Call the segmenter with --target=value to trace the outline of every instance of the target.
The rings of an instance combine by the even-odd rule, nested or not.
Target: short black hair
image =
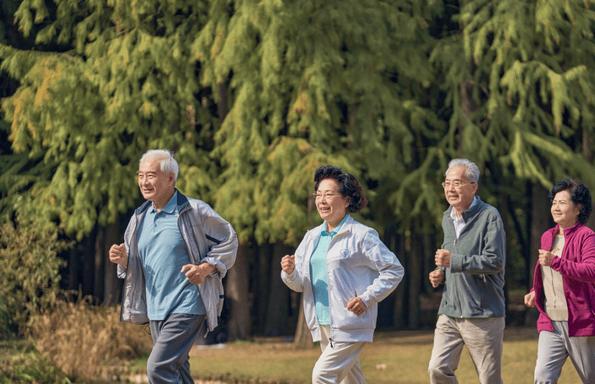
[[[348,211],[352,212],[356,212],[366,207],[368,201],[360,184],[356,178],[352,175],[335,166],[326,165],[320,167],[315,171],[314,180],[314,191],[317,192],[320,182],[325,179],[334,179],[339,185],[341,195],[349,199]]]
[[[578,221],[583,224],[586,223],[590,215],[592,208],[592,203],[590,191],[585,185],[569,178],[567,178],[554,184],[548,195],[548,197],[551,203],[558,192],[567,190],[569,193],[574,204],[579,206],[579,210]]]

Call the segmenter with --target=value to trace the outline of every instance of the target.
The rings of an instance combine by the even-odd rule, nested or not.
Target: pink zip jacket
[[[595,232],[580,222],[573,226],[564,230],[565,242],[561,257],[554,257],[550,267],[562,275],[564,292],[568,308],[568,328],[570,336],[595,336]],[[538,331],[554,331],[552,322],[545,312],[542,272],[539,262],[537,263],[534,271],[533,288],[536,294],[535,304],[539,312],[537,327]],[[559,225],[544,232],[541,238],[541,249],[551,250],[555,237],[559,230]]]

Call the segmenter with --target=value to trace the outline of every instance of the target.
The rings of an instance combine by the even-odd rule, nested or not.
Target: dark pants
[[[165,320],[157,321],[150,321],[150,329],[153,342],[153,347],[147,362],[147,374],[149,383],[154,384],[177,383],[192,384],[193,382],[190,372],[190,368],[188,359],[190,350],[201,326],[205,319],[205,315],[171,314]]]

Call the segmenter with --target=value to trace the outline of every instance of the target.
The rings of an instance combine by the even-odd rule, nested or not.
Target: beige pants
[[[360,342],[340,342],[332,341],[332,346],[329,340],[330,330],[328,326],[321,326],[321,340],[320,345],[322,352],[314,367],[312,374],[312,384],[363,384],[365,381],[359,360],[359,355],[365,343]]]
[[[583,383],[595,383],[595,336],[574,337],[570,337],[568,331],[568,321],[553,321],[554,331],[543,331],[539,332],[538,350],[534,382],[538,384],[546,384],[557,383],[561,373],[562,367],[569,356],[580,378]]]
[[[443,315],[439,315],[436,325],[432,354],[428,368],[430,379],[430,383],[435,384],[457,383],[455,372],[458,366],[463,346],[466,345],[476,369],[481,384],[502,384],[501,369],[501,363],[503,336],[505,322],[503,317],[489,318],[461,319],[453,318]]]

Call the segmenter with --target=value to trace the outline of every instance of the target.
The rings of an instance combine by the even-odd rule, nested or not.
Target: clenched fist
[[[451,255],[449,251],[445,249],[437,249],[436,253],[435,254],[435,264],[438,266],[442,266],[446,267],[450,266],[451,259]]]
[[[533,308],[531,307],[535,307],[535,292],[533,291],[531,291],[524,296],[524,304],[528,307]]]
[[[112,263],[118,264],[125,268],[127,267],[127,263],[128,259],[127,252],[124,243],[118,244],[113,244],[110,248],[108,253],[109,259]]]
[[[203,283],[205,278],[215,271],[216,267],[210,264],[206,263],[197,264],[186,264],[182,267],[181,271],[191,283],[198,285]]]
[[[539,249],[539,253],[538,260],[539,264],[543,266],[550,266],[552,262],[552,261],[556,256],[549,251],[541,249]]]
[[[439,268],[434,270],[429,273],[429,280],[433,288],[437,287],[444,282],[444,272],[440,269]]]
[[[286,255],[282,258],[281,263],[281,267],[284,272],[288,274],[290,274],[294,271],[295,267],[295,256],[293,255]]]

